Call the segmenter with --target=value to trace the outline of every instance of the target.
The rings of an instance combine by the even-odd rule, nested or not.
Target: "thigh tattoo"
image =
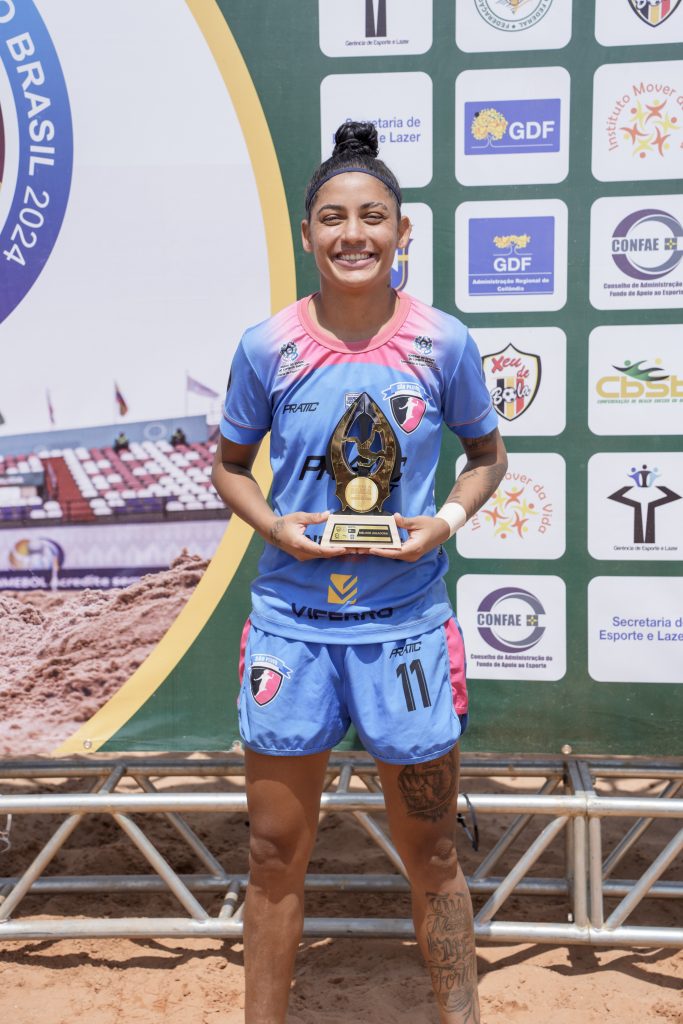
[[[429,762],[405,766],[398,775],[398,785],[409,815],[432,821],[440,820],[449,810],[456,795],[457,777],[454,753],[451,749],[449,753]]]

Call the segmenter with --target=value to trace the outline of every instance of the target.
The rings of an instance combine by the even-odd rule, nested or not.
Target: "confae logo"
[[[519,587],[509,586],[494,590],[482,599],[477,610],[476,617],[478,631],[483,640],[491,647],[503,653],[515,653],[527,651],[539,643],[545,632],[545,625],[541,623],[541,617],[545,615],[545,610],[540,600],[532,593]]]
[[[559,98],[548,99],[498,100],[489,105],[473,102],[465,102],[465,155],[525,154],[545,152],[556,153],[560,148],[560,132],[561,102]]]
[[[23,299],[36,280],[50,256],[61,227],[70,191],[73,156],[71,113],[64,76],[50,35],[32,0],[0,0],[0,58],[4,71],[0,76],[0,180],[3,186],[0,201],[0,321],[4,320]]]
[[[677,219],[667,211],[655,209],[633,211],[620,221],[614,230],[611,242],[612,258],[619,269],[626,275],[637,280],[648,281],[664,277],[677,267],[683,255],[683,227]]]

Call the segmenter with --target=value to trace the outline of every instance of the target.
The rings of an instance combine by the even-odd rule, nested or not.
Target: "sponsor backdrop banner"
[[[683,555],[680,541],[683,503],[683,194],[683,2],[679,0],[318,0],[250,5],[221,0],[121,0],[115,24],[99,0],[56,5],[43,0],[0,0],[0,584],[17,675],[0,685],[0,700],[14,709],[0,734],[4,754],[130,750],[229,749],[237,740],[238,647],[261,542],[220,508],[209,482],[219,404],[240,332],[316,286],[315,269],[298,244],[304,187],[315,164],[330,153],[334,128],[347,117],[375,122],[383,155],[400,179],[414,231],[392,268],[393,285],[459,316],[471,327],[510,457],[509,472],[496,493],[452,542],[449,588],[465,633],[472,714],[464,745],[469,750],[604,753],[666,755],[683,753]],[[178,590],[181,577],[191,590],[142,657],[126,651],[126,637],[153,620],[162,592]],[[85,671],[87,624],[104,600],[120,646]],[[436,499],[443,500],[464,460],[456,438],[445,432]],[[359,562],[358,578],[332,578],[320,607],[345,604],[364,570]],[[49,632],[53,609],[80,626],[81,642]],[[271,477],[265,445],[254,471],[265,490]],[[53,688],[38,700],[35,682],[44,676]],[[115,686],[106,682],[118,665],[130,666]],[[306,465],[321,465],[313,438]],[[53,710],[82,702],[63,721]]]

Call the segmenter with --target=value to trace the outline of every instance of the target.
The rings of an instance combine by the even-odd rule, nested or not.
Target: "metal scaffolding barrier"
[[[99,759],[8,762],[0,764],[0,837],[0,861],[13,842],[13,821],[18,815],[65,816],[26,865],[10,877],[0,877],[0,939],[120,937],[241,937],[246,873],[232,873],[186,820],[186,815],[205,814],[218,824],[226,813],[247,815],[241,756],[165,758],[133,755]],[[643,900],[683,898],[683,878],[669,879],[683,848],[683,761],[673,760],[478,755],[462,757],[459,819],[469,836],[486,835],[487,824],[505,822],[503,830],[467,876],[470,890],[480,906],[474,917],[477,941],[683,947],[683,928],[629,923],[637,907],[643,917]],[[376,893],[403,894],[409,892],[404,868],[383,823],[384,800],[373,760],[364,754],[333,754],[322,799],[321,815],[351,815],[384,854],[392,871],[380,874],[307,874],[306,889],[313,892]],[[151,867],[148,874],[65,875],[54,871],[54,859],[74,831],[93,815],[105,815],[122,830]],[[17,913],[25,897],[98,894],[172,894],[184,913],[180,916],[133,917],[67,916],[51,919]],[[401,917],[366,917],[305,917],[305,936],[411,937],[412,921]],[[161,815],[200,866],[194,873],[175,869],[146,831],[151,815]],[[634,878],[615,877],[618,868],[654,824],[665,820],[668,828],[660,853]],[[547,898],[557,917],[558,900],[566,920],[508,920],[502,912],[510,898]],[[658,791],[653,797],[599,792],[626,780],[648,780]],[[604,821],[609,818],[621,821],[624,833],[607,855],[603,855]],[[211,784],[211,791],[188,791],[188,779]],[[495,791],[503,779],[506,791]]]

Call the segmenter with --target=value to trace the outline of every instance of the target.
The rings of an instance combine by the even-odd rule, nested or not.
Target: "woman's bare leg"
[[[320,800],[329,753],[292,757],[267,756],[247,750],[245,754],[247,795],[250,824],[250,875],[246,898],[244,926],[245,974],[245,1024],[284,1024],[296,952],[303,926],[304,879],[317,831]]]
[[[455,845],[456,809],[459,775],[459,751],[455,749],[431,762],[401,767],[377,761],[384,792],[392,838],[405,864],[411,885],[413,913],[416,935],[430,975],[442,1024],[479,1024],[480,1020],[471,898],[457,856]]]

